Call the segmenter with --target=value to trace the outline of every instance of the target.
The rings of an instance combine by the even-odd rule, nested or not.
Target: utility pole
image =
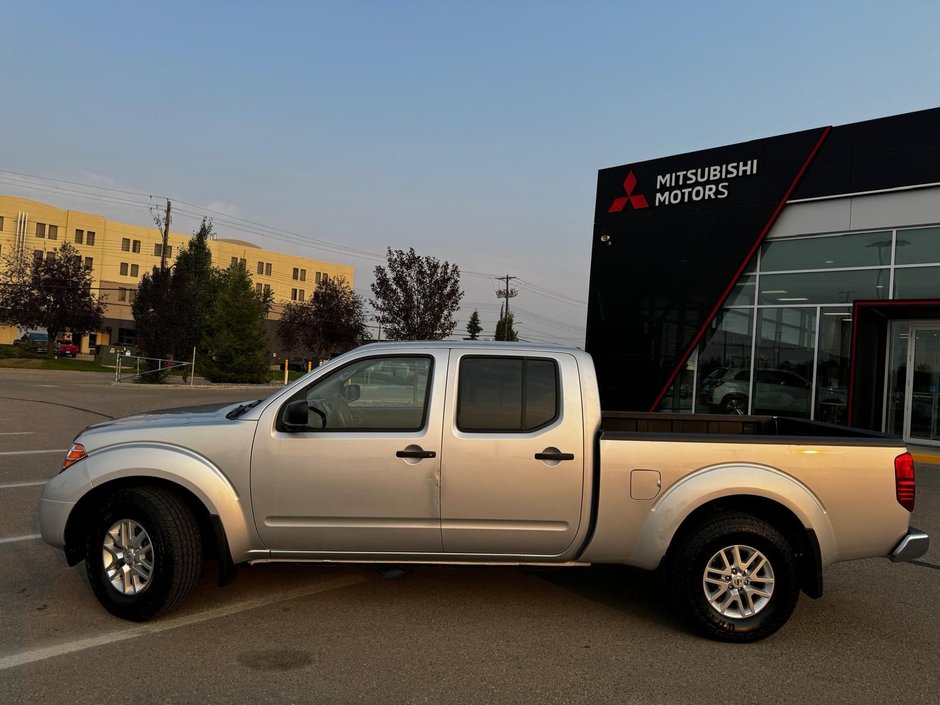
[[[517,296],[519,291],[510,288],[510,281],[518,278],[507,274],[505,276],[497,278],[500,281],[505,280],[505,289],[496,292],[497,297],[500,298],[505,299],[505,304],[504,317],[509,315],[509,299]]]
[[[161,271],[166,271],[166,264],[168,244],[168,237],[171,220],[171,202],[168,198],[166,201],[166,212],[163,221],[162,241],[161,264]]]

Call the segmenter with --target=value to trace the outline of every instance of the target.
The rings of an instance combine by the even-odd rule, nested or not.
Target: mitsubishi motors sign
[[[727,198],[731,192],[733,180],[756,175],[758,171],[759,160],[755,158],[745,161],[733,162],[677,171],[656,175],[653,203],[657,207],[684,203]],[[614,198],[608,211],[610,213],[619,213],[629,206],[636,209],[650,207],[646,196],[637,190],[638,180],[631,169],[624,180],[623,188],[626,195]]]
[[[598,366],[605,408],[644,411],[657,408],[799,180],[830,128],[818,129],[600,170],[598,180],[589,300],[587,346]]]

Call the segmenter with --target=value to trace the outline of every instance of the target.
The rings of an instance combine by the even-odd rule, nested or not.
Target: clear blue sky
[[[366,294],[377,258],[319,247],[314,239],[381,256],[387,245],[456,262],[465,272],[522,277],[514,304],[524,339],[582,344],[585,310],[587,287],[596,175],[599,168],[823,125],[840,124],[940,105],[940,2],[826,2],[356,2],[6,2],[0,8],[4,108],[0,160],[0,191],[146,225],[152,221],[146,208],[113,201],[115,192],[10,175],[16,172],[178,199],[190,203],[174,222],[174,230],[192,232],[201,207],[302,235],[272,239],[217,221],[219,236],[246,239],[277,250],[348,263],[356,267],[356,289]],[[494,281],[484,276],[464,275],[465,303],[457,333],[476,306],[490,334],[499,314]],[[91,191],[99,200],[78,197],[74,191]]]

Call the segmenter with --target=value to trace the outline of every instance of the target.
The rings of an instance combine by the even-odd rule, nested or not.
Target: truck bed
[[[688,435],[699,441],[720,440],[724,437],[752,436],[770,442],[792,439],[810,441],[815,444],[824,444],[828,441],[849,444],[901,446],[903,442],[896,437],[872,431],[789,417],[706,414],[681,414],[603,411],[600,429],[605,438],[614,438],[619,434],[628,434],[632,438],[643,436],[651,439],[665,436]]]

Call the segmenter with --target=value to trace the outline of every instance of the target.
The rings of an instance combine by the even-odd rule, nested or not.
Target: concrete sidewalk
[[[908,444],[908,448],[916,463],[921,464],[940,465],[940,447]]]

